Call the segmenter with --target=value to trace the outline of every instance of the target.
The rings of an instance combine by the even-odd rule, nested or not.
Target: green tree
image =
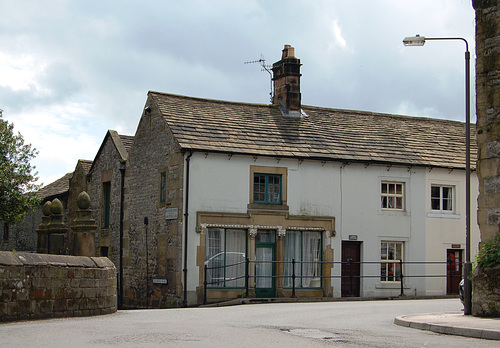
[[[30,160],[34,158],[37,154],[36,149],[32,148],[30,144],[25,144],[22,136],[19,132],[16,136],[13,130],[13,125],[3,119],[2,109],[0,112],[0,220],[8,224],[12,224],[22,220],[28,211],[33,209],[40,201],[36,194],[40,187],[36,182],[38,178],[36,176],[35,167],[30,164]]]

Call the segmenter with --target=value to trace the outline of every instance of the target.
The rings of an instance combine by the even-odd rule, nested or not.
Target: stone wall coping
[[[26,253],[16,253],[8,251],[0,251],[0,265],[5,266],[38,266],[45,265],[49,266],[70,267],[95,268],[99,268],[114,267],[114,264],[106,257],[91,257],[81,256],[59,255],[46,254]]]

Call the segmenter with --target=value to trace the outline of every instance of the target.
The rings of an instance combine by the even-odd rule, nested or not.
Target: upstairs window
[[[449,213],[453,212],[454,206],[453,202],[454,198],[453,191],[454,191],[452,186],[447,186],[431,185],[431,210],[436,212]]]
[[[254,203],[263,204],[282,204],[282,176],[275,174],[268,174],[254,173],[253,190],[253,199]]]
[[[160,203],[165,203],[166,201],[166,172],[162,172],[160,175]]]
[[[103,185],[103,199],[104,209],[103,224],[103,228],[109,228],[110,224],[110,220],[111,200],[111,182],[104,182]]]
[[[404,210],[404,183],[398,182],[381,182],[381,208],[388,210]]]

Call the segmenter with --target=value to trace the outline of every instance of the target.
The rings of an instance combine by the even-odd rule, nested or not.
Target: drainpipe
[[[186,176],[185,199],[184,222],[185,233],[184,238],[184,264],[183,273],[184,277],[183,302],[183,307],[187,307],[187,263],[188,257],[187,259],[188,247],[188,219],[189,215],[188,211],[189,207],[189,182],[190,164],[190,160],[193,154],[191,150],[186,158]]]
[[[125,172],[125,168],[120,168],[121,177],[120,210],[120,229],[119,244],[120,244],[119,248],[120,252],[119,257],[119,293],[118,308],[123,310],[123,268],[122,264],[123,260],[123,238],[124,232],[123,228],[124,212],[124,190]]]

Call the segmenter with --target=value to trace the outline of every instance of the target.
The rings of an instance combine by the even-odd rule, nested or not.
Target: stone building
[[[461,122],[315,107],[301,105],[300,82],[300,60],[296,58],[292,47],[286,45],[281,60],[273,65],[275,91],[273,105],[251,104],[194,98],[155,92],[150,92],[130,150],[125,179],[124,242],[123,246],[124,302],[130,306],[157,307],[202,303],[204,282],[208,282],[207,301],[233,299],[246,294],[243,264],[229,268],[248,257],[252,263],[249,284],[251,297],[291,297],[291,260],[298,260],[296,294],[303,297],[398,296],[401,290],[413,295],[440,295],[457,292],[465,241],[465,125]],[[371,262],[357,265],[359,274],[373,277],[351,280],[340,263],[350,260]],[[442,278],[406,279],[402,286],[400,280],[401,270],[405,274],[441,274]],[[471,235],[474,242],[479,242],[477,223],[473,218]],[[472,198],[478,195],[475,171],[472,176]],[[441,265],[413,264],[422,261],[442,261]],[[454,259],[453,277],[445,261]],[[222,266],[221,270],[210,269],[205,277],[204,267]],[[400,268],[399,260],[409,263]]]
[[[105,256],[110,258],[116,266],[119,273],[118,279],[119,283],[119,289],[121,289],[122,279],[121,266],[123,254],[120,252],[124,250],[123,243],[126,242],[123,237],[123,221],[125,188],[124,184],[126,164],[128,159],[128,153],[133,143],[133,137],[119,134],[113,130],[108,130],[88,172],[88,192],[91,198],[93,217],[97,224],[95,239],[96,254],[99,256]],[[82,191],[74,193],[78,195]],[[119,295],[119,301],[123,297]]]
[[[68,201],[69,183],[73,173],[69,173],[40,189],[38,195],[42,200],[41,204],[33,211],[28,212],[24,219],[14,226],[7,226],[3,223],[0,227],[3,233],[2,250],[7,251],[11,250],[31,252],[36,252],[37,248],[37,235],[35,231],[41,223],[42,211],[42,207],[45,202],[58,198],[62,202],[65,209],[67,208]],[[67,221],[67,216],[65,216],[65,221]]]

